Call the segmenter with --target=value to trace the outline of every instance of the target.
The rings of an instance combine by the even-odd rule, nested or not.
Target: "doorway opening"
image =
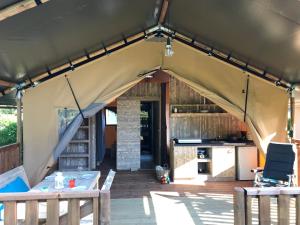
[[[159,155],[160,149],[159,151],[160,142],[159,144],[160,130],[160,125],[159,121],[160,121],[159,101],[141,101],[140,127],[141,145],[141,169],[154,169],[155,165],[159,163]]]

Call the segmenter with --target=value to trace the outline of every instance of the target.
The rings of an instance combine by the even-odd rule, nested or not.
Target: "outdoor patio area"
[[[233,224],[233,190],[235,186],[251,186],[251,182],[208,182],[200,184],[190,181],[189,184],[172,184],[162,185],[156,180],[154,171],[143,171],[139,172],[123,172],[117,173],[111,189],[111,224],[119,225],[132,224],[130,225],[171,224],[180,225],[184,224],[188,225],[201,224]]]

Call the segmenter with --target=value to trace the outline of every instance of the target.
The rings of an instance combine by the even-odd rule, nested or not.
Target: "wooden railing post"
[[[110,170],[108,175],[102,187],[100,192],[99,205],[99,225],[110,225],[111,220],[111,216],[110,195],[110,189],[112,185],[113,180],[116,173],[112,170]]]
[[[17,205],[16,201],[9,201],[4,203],[4,225],[17,225]]]
[[[237,187],[239,188],[235,188],[234,197],[234,225],[245,225],[246,223],[246,215],[245,198],[245,193],[243,188]]]
[[[39,215],[39,208],[38,201],[26,201],[26,208],[25,213],[26,211],[25,218],[25,225],[38,225]]]
[[[259,217],[260,225],[271,225],[271,217],[270,200],[270,196],[264,195],[260,195],[259,198]]]
[[[290,196],[288,195],[284,195],[282,194],[278,196],[278,225],[285,225],[290,224],[289,215],[290,217]]]
[[[299,195],[297,196],[296,197],[296,225],[300,225],[300,195]]]
[[[110,197],[110,191],[108,190],[101,190],[100,193],[100,200],[99,215],[100,222],[99,220],[99,225],[110,225],[111,219],[110,212],[111,214]]]

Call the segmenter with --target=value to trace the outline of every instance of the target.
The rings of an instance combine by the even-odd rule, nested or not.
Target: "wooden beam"
[[[9,82],[2,80],[0,80],[0,86],[7,87],[11,87],[15,86],[15,83]]]
[[[111,169],[110,170],[108,176],[107,176],[105,181],[101,189],[102,191],[106,191],[110,190],[112,184],[115,176],[116,172]]]
[[[44,3],[50,0],[41,0],[37,2],[38,1],[32,0],[24,0],[22,1],[12,5],[5,8],[0,11],[0,21],[4,20],[8,18],[16,15],[30,9],[35,7],[39,5],[40,3]]]
[[[159,24],[163,24],[165,21],[167,12],[169,5],[169,1],[171,0],[163,0],[162,6],[159,19]]]
[[[98,212],[99,218],[99,224],[104,225],[110,225],[111,220],[111,203],[110,194],[110,190],[102,190],[100,191],[99,206],[100,204],[99,210],[99,214]]]

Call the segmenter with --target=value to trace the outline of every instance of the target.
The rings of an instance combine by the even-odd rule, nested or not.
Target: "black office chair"
[[[252,170],[255,174],[254,187],[268,187],[277,186],[281,187],[288,186],[294,186],[293,177],[294,179],[294,169],[295,155],[294,144],[284,143],[274,143],[269,143],[267,151],[266,160],[264,169],[257,168]]]

